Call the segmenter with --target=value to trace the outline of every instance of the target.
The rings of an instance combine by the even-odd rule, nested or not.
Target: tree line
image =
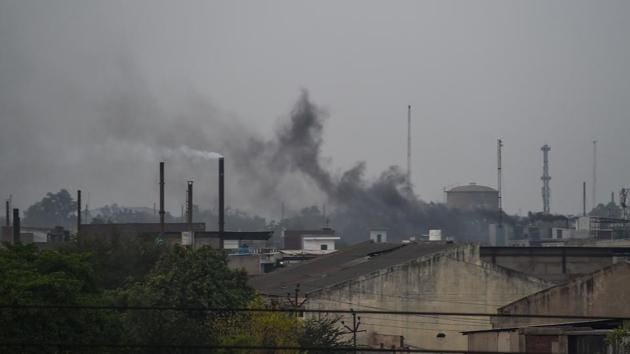
[[[19,308],[26,305],[140,307],[149,308],[261,308],[269,305],[247,283],[247,275],[242,271],[228,268],[226,254],[206,247],[194,249],[177,246],[168,247],[139,238],[114,237],[110,240],[101,240],[86,237],[73,240],[60,250],[40,250],[32,245],[5,245],[0,251],[0,352],[13,353],[47,353],[74,352],[70,347],[66,348],[55,344],[89,345],[93,344],[126,345],[181,345],[218,346],[235,345],[309,347],[341,347],[348,344],[336,317],[302,320],[291,313],[260,312],[244,313],[214,313],[201,311],[147,310]],[[87,352],[120,352],[122,347],[92,347]],[[148,348],[128,348],[129,353],[160,352],[156,347]],[[172,348],[162,352],[178,352]],[[179,352],[192,352],[188,349]]]

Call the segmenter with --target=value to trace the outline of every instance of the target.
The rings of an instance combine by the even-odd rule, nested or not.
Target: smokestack
[[[189,231],[192,231],[193,213],[193,181],[188,181],[187,188],[186,212],[186,222],[188,223]]]
[[[5,223],[6,227],[10,227],[10,201],[8,198],[5,203]]]
[[[13,210],[13,243],[15,244],[20,242],[21,222],[20,223],[19,209],[15,208]]]
[[[165,231],[164,222],[165,211],[164,210],[164,190],[165,186],[164,177],[164,167],[165,163],[164,162],[160,162],[159,168],[160,180],[159,184],[160,194],[159,202],[160,206],[159,214],[160,216],[160,236],[163,236]]]
[[[225,221],[224,216],[225,218],[224,211],[225,213],[224,206],[224,158],[220,156],[219,161],[219,211],[218,209],[219,217],[219,249],[224,249],[224,227]]]
[[[81,194],[81,190],[78,190],[77,193],[77,234],[79,234],[81,229],[81,223],[82,223],[81,219],[82,207]]]
[[[586,216],[586,182],[583,182],[582,189],[583,208],[583,216]]]

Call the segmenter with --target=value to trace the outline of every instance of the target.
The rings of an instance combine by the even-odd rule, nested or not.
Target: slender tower
[[[411,189],[411,184],[412,186],[411,179],[411,105],[408,105],[408,123],[407,156],[407,179],[409,188]]]
[[[582,215],[585,216],[586,216],[586,182],[584,181],[582,185],[582,200],[583,210]]]
[[[501,221],[501,216],[503,208],[501,190],[501,184],[503,177],[501,170],[501,151],[503,147],[503,140],[502,142],[501,139],[497,140],[497,191],[499,192],[497,195],[497,202],[499,209],[499,221]]]
[[[595,209],[597,205],[596,182],[598,181],[596,180],[597,174],[596,175],[597,167],[597,140],[593,140],[593,161],[592,182],[592,209]]]
[[[220,157],[218,162],[219,164],[219,211],[218,209],[219,217],[218,223],[219,229],[219,249],[224,250],[224,238],[225,218],[225,214],[224,199],[225,195],[224,188],[224,158]]]
[[[5,202],[5,226],[8,227],[11,225],[10,222],[10,201],[8,198]]]
[[[164,211],[165,205],[164,200],[165,184],[164,179],[165,181],[164,171],[165,163],[160,161],[159,168],[159,191],[160,189],[159,196],[159,202],[160,232],[160,236],[163,237],[165,230],[165,209]]]
[[[543,182],[542,192],[543,208],[543,214],[550,214],[550,200],[551,194],[549,185],[549,181],[551,180],[549,173],[548,154],[551,149],[546,143],[541,149],[543,152],[543,174],[541,178]]]
[[[82,214],[81,216],[82,210],[82,201],[81,196],[82,198],[81,190],[77,190],[77,226],[76,224],[77,231],[77,235],[80,234],[82,222]]]
[[[186,221],[188,225],[189,231],[192,231],[193,215],[193,181],[188,181],[187,187],[186,208]]]

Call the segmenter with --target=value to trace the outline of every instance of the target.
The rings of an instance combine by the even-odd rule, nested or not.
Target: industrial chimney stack
[[[187,188],[186,209],[186,221],[188,225],[189,231],[192,231],[193,215],[193,181],[188,181]]]
[[[10,201],[8,198],[5,203],[5,225],[6,227],[10,227]]]
[[[160,208],[159,212],[160,220],[160,236],[163,236],[165,231],[164,220],[165,215],[164,206],[164,190],[165,186],[164,177],[164,167],[165,163],[164,162],[160,162],[159,168],[160,180],[159,184],[160,194],[159,199]]]
[[[543,174],[541,178],[543,182],[542,192],[543,208],[543,214],[550,214],[550,191],[549,182],[551,178],[549,174],[548,153],[551,149],[546,143],[541,149],[543,152]]]
[[[21,222],[19,214],[19,209],[15,208],[13,210],[13,243],[15,244],[20,242],[21,224]]]
[[[220,156],[219,161],[219,211],[218,209],[219,217],[218,221],[219,225],[219,249],[224,249],[224,234],[225,218],[224,211],[225,213],[224,206],[224,158]]]
[[[77,193],[77,234],[79,234],[80,233],[82,220],[81,219],[82,207],[81,194],[81,190],[78,190]]]

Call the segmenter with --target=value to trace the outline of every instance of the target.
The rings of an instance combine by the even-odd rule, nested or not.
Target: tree
[[[97,305],[105,303],[103,295],[95,285],[93,270],[89,262],[90,254],[80,253],[65,253],[53,251],[39,251],[34,245],[7,245],[5,249],[0,249],[0,304],[7,306],[0,311],[0,342],[27,343],[31,346],[2,348],[2,352],[58,352],[59,348],[52,347],[49,343],[63,343],[84,344],[96,342],[116,342],[121,334],[121,323],[115,313],[94,310],[90,311],[76,311],[64,309],[26,309],[9,306],[32,305]]]
[[[66,228],[72,227],[76,219],[75,211],[76,207],[76,203],[67,190],[63,189],[56,193],[49,193],[40,201],[30,206],[25,212],[24,225],[39,227],[47,227],[62,226]]]
[[[95,280],[99,288],[114,290],[143,280],[155,265],[161,256],[169,251],[167,246],[155,244],[154,237],[149,235],[133,236],[125,236],[115,231],[110,239],[95,236],[85,232],[63,247],[67,252],[89,252],[91,256],[91,262],[95,272]]]
[[[243,314],[233,315],[219,326],[222,345],[247,346],[265,346],[269,347],[290,346],[295,347],[299,346],[299,339],[303,329],[301,322],[296,318],[294,314],[286,312],[253,312]],[[261,297],[257,297],[249,303],[248,308],[258,309],[266,307]],[[271,349],[265,352],[272,353],[278,352]],[[283,351],[287,354],[292,353],[291,351]]]
[[[340,324],[340,317],[326,317],[308,319],[304,322],[302,332],[298,342],[301,347],[344,348],[347,348],[350,344],[347,334]],[[318,351],[309,351],[309,354],[314,354],[319,353]],[[326,353],[331,353],[331,351],[326,351]]]
[[[244,272],[228,269],[226,255],[206,247],[194,249],[175,246],[172,251],[163,255],[144,281],[137,283],[118,293],[118,303],[122,305],[157,307],[212,308],[243,308],[254,298],[254,291],[246,285],[247,278]],[[126,315],[126,332],[136,343],[205,345],[216,344],[219,340],[217,327],[224,323],[223,316],[202,311],[161,311],[129,311]]]

